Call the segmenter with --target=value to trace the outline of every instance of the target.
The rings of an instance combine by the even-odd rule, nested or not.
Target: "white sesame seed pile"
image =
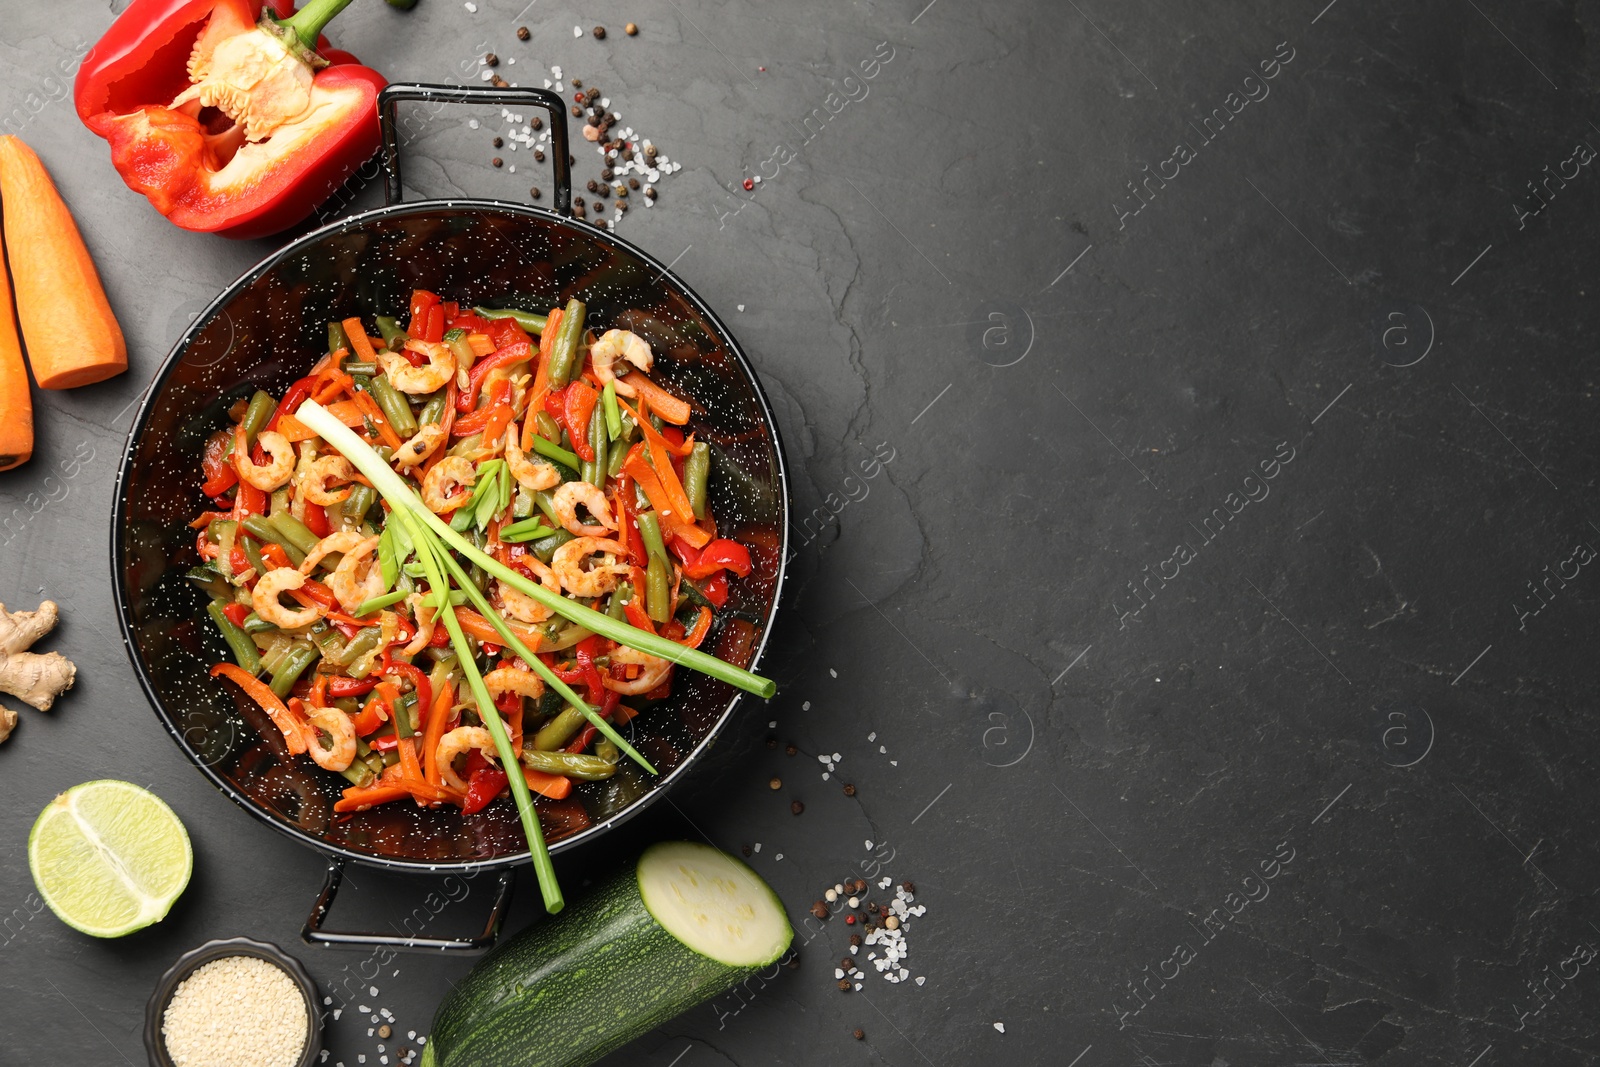
[[[308,1015],[300,988],[279,966],[262,958],[230,955],[199,967],[177,987],[163,1014],[162,1036],[169,1054],[176,1067],[209,1067],[223,1062],[235,1067],[292,1067],[302,1055],[308,1036]]]
[[[908,950],[906,932],[910,919],[919,918],[925,914],[927,906],[914,903],[916,897],[902,885],[896,887],[896,897],[889,905],[891,915],[884,925],[872,929],[865,937],[863,946],[875,946],[883,951],[881,957],[876,950],[868,952],[868,958],[888,982],[897,983],[911,979],[910,970],[902,965]],[[892,880],[885,876],[878,884],[879,888],[888,888]],[[918,976],[917,984],[921,985],[924,979]]]

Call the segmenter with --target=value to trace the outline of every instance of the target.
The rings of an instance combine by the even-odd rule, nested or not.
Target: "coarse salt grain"
[[[469,13],[476,13],[478,9],[476,4],[468,0],[464,4],[465,10]]]
[[[291,1067],[299,1060],[308,1038],[309,1021],[302,992],[292,978],[272,961],[246,956],[228,956],[203,965],[178,985],[163,1014],[162,1034],[166,1049],[176,1067],[197,1067],[224,1062],[241,1067]],[[234,1010],[239,1002],[249,1003],[247,1014]]]
[[[574,25],[574,38],[580,38],[583,36],[583,32],[581,26]]]

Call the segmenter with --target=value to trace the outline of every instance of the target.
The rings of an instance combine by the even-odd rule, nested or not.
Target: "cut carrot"
[[[563,799],[571,793],[572,781],[564,776],[552,775],[524,766],[522,766],[524,777],[530,789],[552,799]]]
[[[663,421],[676,425],[684,425],[689,421],[691,410],[689,404],[655,383],[640,371],[633,371],[624,376],[620,381],[635,388],[640,396],[648,402],[649,406]]]
[[[335,803],[334,810],[341,813],[362,811],[377,805],[407,798],[413,795],[405,785],[380,784],[366,787],[352,786],[345,789],[340,800]]]
[[[457,620],[465,634],[480,641],[485,641],[498,645],[504,640],[484,616],[465,608],[454,609]],[[542,639],[539,633],[527,627],[507,622],[508,629],[524,643],[531,652],[538,652]]]
[[[351,317],[342,321],[341,325],[358,357],[363,360],[369,362],[375,361],[375,352],[367,336],[364,331],[359,317]]]
[[[299,727],[299,721],[271,688],[237,665],[224,662],[213,666],[209,672],[213,677],[224,675],[237,684],[266,711],[283,736],[289,751],[293,754],[306,752],[306,742]]]
[[[443,735],[445,725],[454,696],[454,687],[447,683],[440,686],[429,713],[429,717],[424,727],[422,742],[423,750],[422,758],[425,781],[436,786],[443,782],[437,759],[437,747]]]
[[[0,256],[0,471],[11,469],[27,461],[31,456],[34,440],[30,387],[14,313],[9,280],[6,273],[3,256]]]
[[[343,401],[323,406],[342,423],[350,428],[358,428],[364,425],[365,415],[354,401]],[[286,414],[279,417],[277,431],[292,443],[310,439],[318,436],[293,415]]]
[[[37,156],[17,136],[0,136],[0,198],[4,203],[4,236],[13,268],[17,310],[33,376],[42,389],[63,389],[98,382],[127,370],[126,343],[74,219]],[[0,422],[9,421],[11,377],[3,378],[8,407],[0,410]]]

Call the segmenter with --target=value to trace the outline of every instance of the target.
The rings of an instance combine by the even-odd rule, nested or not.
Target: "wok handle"
[[[302,939],[309,944],[322,947],[386,947],[397,951],[444,952],[455,954],[471,954],[481,952],[493,946],[508,909],[515,881],[515,871],[509,867],[498,872],[495,898],[482,934],[474,938],[435,938],[376,933],[340,932],[323,929],[323,923],[343,880],[345,861],[342,857],[330,857],[323,885],[301,932]]]
[[[496,104],[504,106],[532,106],[542,108],[549,114],[555,207],[563,215],[572,217],[570,152],[565,109],[560,96],[549,90],[531,87],[507,87],[410,83],[395,83],[385,87],[379,94],[378,107],[382,138],[382,160],[385,172],[385,203],[392,206],[403,200],[400,154],[402,139],[397,120],[398,104],[403,101],[427,102],[435,112],[445,103],[478,104]]]

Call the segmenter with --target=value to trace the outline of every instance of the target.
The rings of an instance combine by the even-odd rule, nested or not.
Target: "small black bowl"
[[[300,962],[272,944],[241,937],[210,941],[180,957],[161,977],[147,1005],[144,1040],[152,1067],[173,1067],[173,1061],[166,1049],[162,1033],[164,1013],[178,986],[196,970],[208,963],[231,956],[249,956],[265,960],[278,966],[296,983],[302,993],[308,1017],[307,1043],[296,1067],[311,1067],[322,1048],[321,1016],[317,987]]]

